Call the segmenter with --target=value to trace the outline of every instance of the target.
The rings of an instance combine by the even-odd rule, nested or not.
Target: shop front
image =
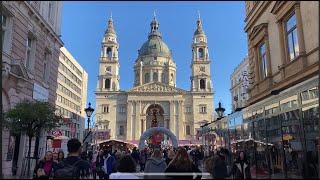
[[[319,138],[319,102],[318,79],[313,79],[290,88],[280,93],[244,109],[242,129],[242,134],[247,134],[254,140],[250,143],[246,142],[239,143],[238,148],[245,149],[251,162],[255,169],[254,178],[302,178],[308,176],[314,176],[319,169],[319,150],[318,146]],[[243,128],[247,124],[248,129]]]

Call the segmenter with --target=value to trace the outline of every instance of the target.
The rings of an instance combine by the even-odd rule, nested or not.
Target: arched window
[[[145,76],[145,83],[147,83],[151,80],[150,79],[149,73],[146,73]]]
[[[105,89],[110,89],[110,85],[111,83],[110,79],[105,79]]]
[[[201,79],[200,82],[200,89],[205,89],[206,88],[205,85],[206,87],[205,83],[206,84],[204,79]]]
[[[191,133],[190,126],[188,125],[186,125],[186,135],[191,135]]]
[[[106,67],[106,71],[109,72],[111,72],[111,66],[107,66],[109,67]]]
[[[156,82],[158,81],[158,73],[154,72],[156,73],[153,73],[153,81]]]
[[[112,56],[112,50],[109,46],[107,49],[107,55],[110,59]]]
[[[162,83],[166,83],[165,74],[166,73],[162,73],[161,77],[161,81]]]
[[[199,48],[198,52],[199,58],[204,58],[204,52],[203,48]]]

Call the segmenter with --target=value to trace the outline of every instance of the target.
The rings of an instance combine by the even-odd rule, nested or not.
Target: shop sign
[[[293,138],[290,134],[286,134],[284,135],[283,136],[283,140],[288,141],[293,139]]]
[[[47,89],[36,83],[34,83],[33,94],[33,99],[41,101],[45,101],[46,102],[48,101],[49,91]]]
[[[57,130],[52,131],[52,135],[56,137],[61,136],[62,136],[62,134],[61,130],[57,129]]]
[[[52,143],[52,148],[61,148],[61,140],[59,139],[54,139]]]

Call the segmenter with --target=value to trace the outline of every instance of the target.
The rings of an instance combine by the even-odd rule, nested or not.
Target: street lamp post
[[[88,132],[86,136],[83,141],[83,144],[85,142],[88,137],[90,133],[90,118],[92,114],[94,111],[95,110],[91,107],[91,103],[89,101],[89,107],[88,107],[84,109],[88,118],[87,120],[88,126]],[[87,150],[87,145],[86,148]]]
[[[218,106],[219,104],[218,108],[215,109],[216,113],[217,111],[218,116],[217,120],[219,120],[223,117],[225,109],[225,107],[224,109],[221,105],[221,101],[220,103],[219,101]]]

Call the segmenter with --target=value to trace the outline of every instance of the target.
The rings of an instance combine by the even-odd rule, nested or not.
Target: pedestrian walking
[[[225,161],[225,157],[223,156],[222,152],[218,152],[216,156],[214,156],[213,163],[213,170],[212,174],[214,179],[224,179],[228,177],[228,173],[227,166]]]
[[[144,149],[140,152],[140,157],[139,161],[140,167],[140,171],[144,171],[145,167],[145,164],[148,158],[147,155],[147,149],[146,148]]]
[[[186,175],[183,173],[201,173],[201,171],[195,166],[190,158],[186,149],[181,147],[179,147],[175,157],[174,158],[169,164],[165,171],[167,173],[176,173],[180,175],[167,175],[167,178],[172,179],[193,179],[193,175]],[[199,175],[195,178],[197,179],[201,179],[201,177],[203,176]]]
[[[120,158],[117,168],[117,172],[113,173],[110,174],[110,179],[139,179],[136,175],[132,174],[136,172],[136,164],[134,160],[131,156],[132,155],[126,155]]]
[[[146,166],[144,172],[147,173],[164,173],[167,167],[167,165],[164,159],[160,150],[159,149],[155,149],[153,153],[151,158],[149,158],[146,162]],[[153,179],[153,178],[157,179],[164,178],[164,176],[158,176],[146,175],[146,178],[149,179]]]
[[[87,161],[80,158],[80,155],[82,150],[81,146],[81,142],[77,139],[73,138],[68,141],[67,145],[69,156],[57,165],[57,169],[54,174],[54,179],[85,179],[89,178],[90,172],[90,163]]]
[[[61,149],[58,153],[57,163],[58,162],[59,163],[63,161],[65,157],[64,154],[64,153]]]
[[[175,153],[171,148],[168,153],[168,158],[167,156],[166,163],[167,165],[173,160],[175,156]]]
[[[205,178],[208,179],[213,179],[213,170],[214,172],[213,168],[214,162],[214,157],[212,156],[213,157],[209,157],[205,159],[204,164],[204,170],[209,173],[210,173],[210,177]]]
[[[136,147],[134,147],[132,152],[131,155],[134,160],[135,160],[136,164],[138,164],[139,160],[139,152]]]
[[[97,172],[96,169],[96,162],[98,154],[97,150],[96,152],[95,150],[94,152],[91,159],[91,167],[92,175],[93,179],[96,179]]]
[[[246,157],[246,155],[244,151],[240,151],[237,160],[235,161],[230,174],[232,175],[234,179],[251,179],[250,165]]]
[[[96,174],[98,175],[99,179],[104,179],[105,174],[103,169],[104,163],[104,155],[102,150],[100,150],[96,158]]]
[[[42,178],[40,179],[45,178],[50,179],[48,178],[52,177],[53,173],[55,170],[57,166],[57,164],[53,159],[53,153],[51,151],[47,151],[45,155],[44,159],[40,160],[38,164],[36,166],[34,170],[34,177],[35,179]]]
[[[111,154],[111,150],[107,150],[106,155],[104,160],[104,164],[103,169],[104,169],[105,177],[104,179],[109,179],[110,174],[116,171],[116,160],[114,156],[114,155]]]

